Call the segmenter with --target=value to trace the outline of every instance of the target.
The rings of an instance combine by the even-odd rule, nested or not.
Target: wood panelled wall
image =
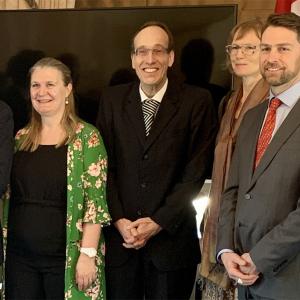
[[[49,9],[70,8],[74,8],[76,0],[0,0],[0,9],[4,10],[5,9],[28,9],[32,8]]]
[[[104,7],[136,6],[158,6],[195,5],[234,4],[238,4],[238,21],[242,21],[253,18],[257,17],[266,18],[269,14],[274,12],[275,4],[276,0],[76,0],[75,7],[79,8]]]
[[[275,3],[276,0],[0,0],[0,9],[21,9],[40,8],[40,9],[63,8],[86,8],[113,7],[129,7],[140,6],[144,7],[149,6],[160,6],[193,5],[234,4],[238,4],[238,22],[257,17],[265,18],[274,11]]]

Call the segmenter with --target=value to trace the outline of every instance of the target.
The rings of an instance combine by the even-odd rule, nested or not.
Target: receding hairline
[[[137,36],[145,29],[152,27],[157,27],[161,29],[167,36],[168,50],[170,51],[174,50],[174,38],[172,33],[169,28],[165,23],[158,21],[148,21],[139,27],[139,28],[134,34],[132,37],[131,42],[131,52],[135,51],[134,50],[134,44]]]
[[[156,27],[157,28],[161,31],[163,32],[167,39],[166,38],[168,45],[169,43],[169,37],[166,31],[161,28],[160,26],[156,25],[151,25],[149,26],[148,26],[142,29],[138,32],[137,33],[134,37],[133,39],[133,43],[135,43],[136,38],[144,31],[148,29]]]

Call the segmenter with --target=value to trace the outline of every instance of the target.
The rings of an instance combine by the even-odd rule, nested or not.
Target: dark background
[[[237,8],[234,4],[219,6],[159,7],[99,9],[89,10],[34,10],[0,11],[1,40],[0,61],[0,97],[12,107],[15,117],[15,131],[26,124],[28,118],[26,99],[28,94],[27,89],[26,75],[30,66],[42,56],[52,56],[57,57],[64,61],[72,70],[78,108],[80,116],[94,124],[100,92],[105,86],[119,83],[134,80],[134,74],[131,69],[130,52],[131,37],[141,24],[147,21],[154,20],[165,22],[170,28],[175,38],[175,63],[172,73],[168,76],[174,76],[180,81],[184,81],[210,89],[217,104],[219,99],[231,86],[231,76],[225,68],[225,53],[224,48],[229,32],[236,23]]]

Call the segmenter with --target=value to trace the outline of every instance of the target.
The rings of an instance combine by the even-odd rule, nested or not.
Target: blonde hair
[[[67,99],[66,99],[69,103],[65,105],[65,109],[61,120],[61,124],[65,132],[65,137],[55,146],[58,147],[68,144],[73,140],[76,134],[77,125],[79,121],[75,111],[75,104],[73,91],[72,90]],[[40,114],[35,110],[32,105],[31,110],[31,115],[30,120],[27,126],[25,127],[26,133],[25,137],[21,140],[19,150],[29,151],[31,152],[35,151],[38,147],[40,142],[40,135],[42,127],[41,118]],[[46,67],[53,68],[60,72],[65,86],[72,83],[71,72],[69,68],[64,64],[60,61],[54,58],[49,57],[41,59],[33,65],[29,71],[30,79],[34,71],[38,68],[42,68]]]

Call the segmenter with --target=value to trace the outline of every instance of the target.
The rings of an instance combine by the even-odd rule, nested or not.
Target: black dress
[[[67,198],[67,146],[56,148],[52,145],[40,145],[35,152],[19,151],[14,156],[11,179],[11,196],[9,212],[6,272],[6,294],[8,299],[44,299],[48,298],[55,299],[63,299],[63,291],[66,244],[66,220]],[[48,289],[56,289],[56,294],[52,292]],[[49,283],[54,286],[48,287]]]

